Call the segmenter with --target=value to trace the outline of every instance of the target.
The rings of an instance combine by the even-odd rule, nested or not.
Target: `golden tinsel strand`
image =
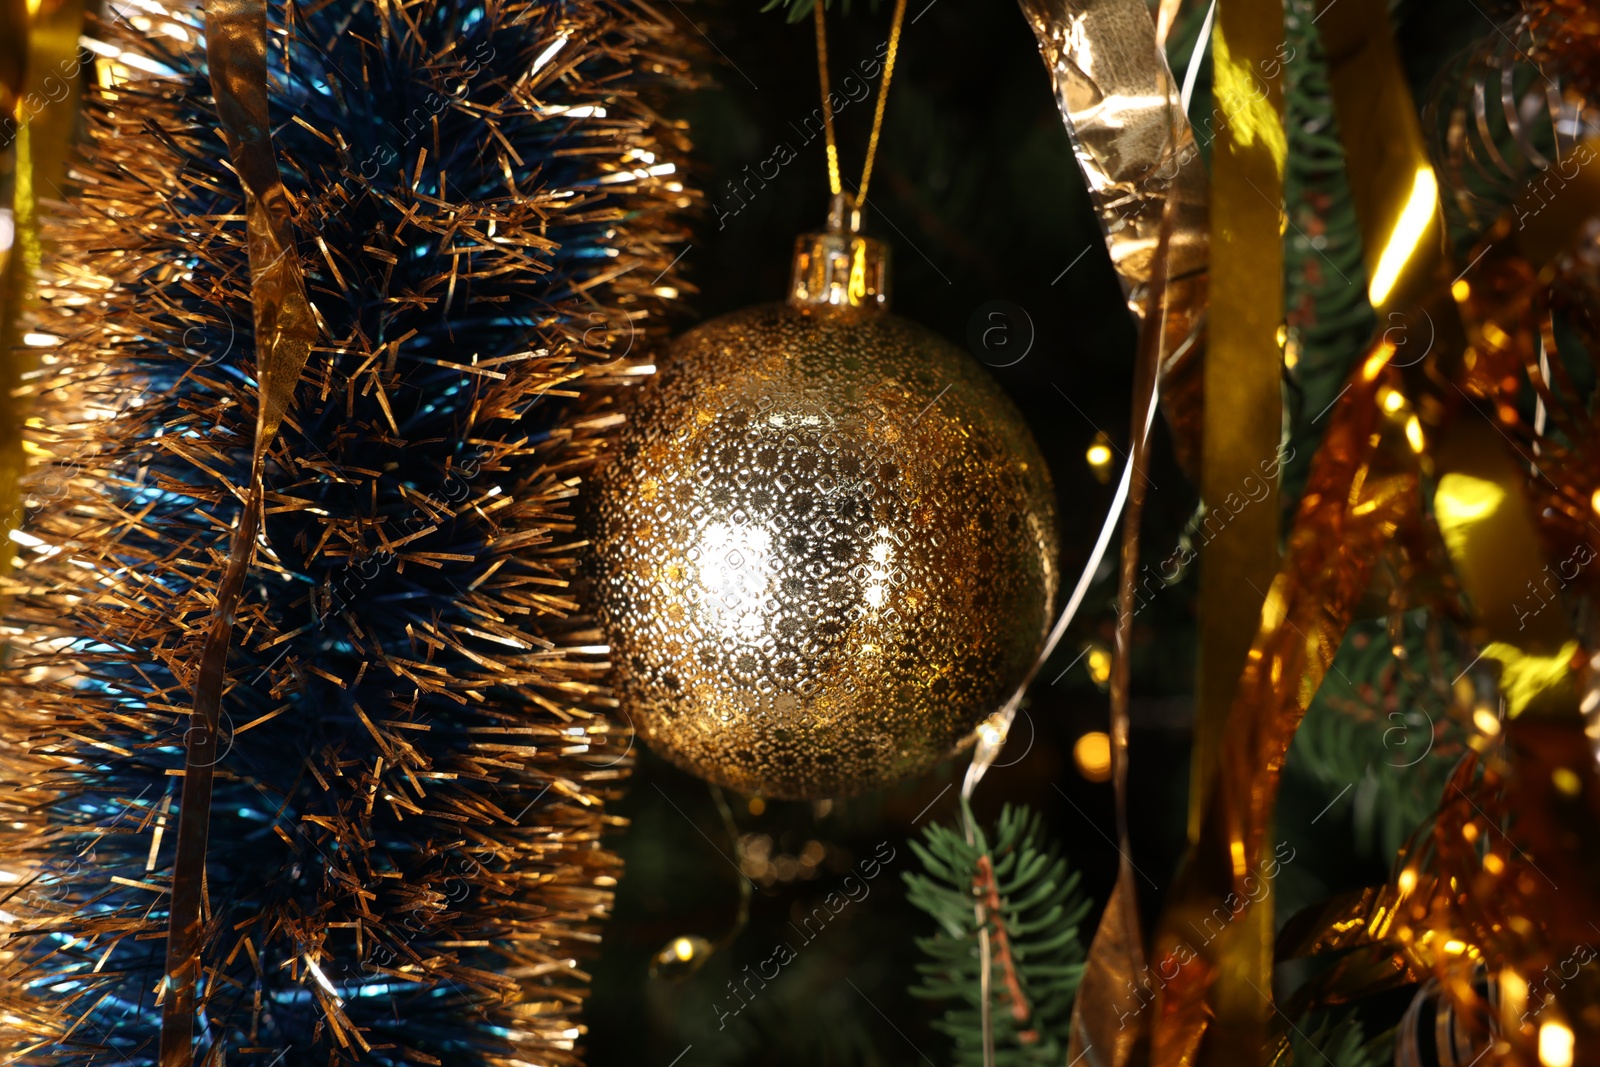
[[[628,731],[607,716],[602,642],[578,596],[574,500],[618,421],[607,399],[685,284],[673,273],[692,199],[676,170],[687,143],[654,106],[686,74],[669,27],[643,5],[585,3],[340,3],[273,13],[272,123],[320,337],[266,465],[265,528],[234,624],[207,871],[198,1062],[212,1051],[288,1053],[284,1063],[577,1063],[583,950],[596,940],[619,865],[602,843],[605,804],[627,769]],[[0,734],[7,955],[0,962],[0,1021],[17,1062],[153,1062],[172,842],[194,670],[248,469],[256,397],[242,194],[214,125],[197,8],[174,7],[137,25],[94,26],[101,80],[85,105],[89,134],[46,269],[37,332],[56,338],[29,387],[40,414],[30,433],[46,459],[32,472],[7,631],[19,650],[4,674]]]

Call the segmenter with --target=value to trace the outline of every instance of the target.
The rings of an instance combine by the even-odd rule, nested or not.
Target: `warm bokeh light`
[[[1473,723],[1481,733],[1489,737],[1497,736],[1501,729],[1499,719],[1493,711],[1486,707],[1478,707],[1473,712]]]
[[[1111,754],[1109,737],[1105,732],[1095,731],[1081,735],[1073,746],[1073,758],[1079,772],[1088,780],[1094,782],[1103,782],[1109,779],[1111,771]]]
[[[652,977],[676,981],[687,977],[697,972],[715,950],[715,946],[704,937],[697,935],[688,935],[674,938],[657,951],[651,958],[649,972]]]
[[[977,730],[982,743],[991,748],[997,747],[1004,741],[1004,734],[1000,727],[991,721],[985,721]]]
[[[1571,1067],[1574,1061],[1574,1049],[1575,1041],[1573,1031],[1563,1023],[1553,1020],[1547,1020],[1540,1025],[1538,1037],[1538,1051],[1540,1063],[1545,1067]]]
[[[1424,452],[1425,441],[1420,421],[1417,416],[1413,414],[1408,419],[1405,426],[1405,432],[1408,443],[1414,452],[1419,453]]]
[[[1090,647],[1086,657],[1086,667],[1092,681],[1097,685],[1102,687],[1108,684],[1110,677],[1112,665],[1112,659],[1110,651],[1102,646],[1096,645]]]
[[[1105,484],[1109,481],[1113,456],[1113,452],[1106,438],[1102,434],[1097,436],[1095,441],[1086,450],[1086,459],[1095,477],[1101,484]]]

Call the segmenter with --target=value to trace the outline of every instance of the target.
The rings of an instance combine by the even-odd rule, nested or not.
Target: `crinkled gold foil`
[[[1173,430],[1180,462],[1193,478],[1198,472],[1202,360],[1207,299],[1208,199],[1206,172],[1148,10],[1142,0],[1021,0],[1022,10],[1033,29],[1111,257],[1135,317],[1141,314],[1165,204],[1173,201],[1162,383],[1162,407]]]
[[[1171,285],[1206,270],[1208,245],[1205,172],[1188,121],[1182,114],[1177,86],[1155,38],[1155,28],[1145,4],[1136,0],[1022,0],[1022,9],[1034,31],[1106,239],[1112,262],[1123,282],[1133,313],[1141,313],[1143,288],[1149,281],[1166,200],[1176,200],[1170,256]],[[1186,311],[1181,292],[1174,292],[1171,304],[1177,314]]]

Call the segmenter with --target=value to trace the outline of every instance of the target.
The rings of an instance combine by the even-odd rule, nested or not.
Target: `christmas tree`
[[[5,597],[2,1029],[14,1063],[1096,1064],[1249,1063],[1573,1065],[1593,1059],[1600,1009],[1588,924],[1600,885],[1583,850],[1600,817],[1593,757],[1593,440],[1595,11],[1591,3],[1323,0],[991,5],[949,0],[827,7],[828,89],[820,94],[812,3],[340,3],[11,7],[0,22],[6,139],[0,494],[14,551]],[[613,542],[595,559],[593,489],[673,331],[788,293],[795,235],[824,229],[831,191],[848,198],[870,142],[865,232],[893,247],[893,310],[961,345],[1012,400],[1051,470],[1059,525],[1056,608],[1077,607],[1023,693],[938,766],[861,793],[800,802],[709,787],[633,737],[651,723],[626,702],[594,577],[630,567],[641,590],[665,579]],[[834,468],[800,477],[835,527],[856,485]],[[934,679],[947,650],[894,649]],[[839,550],[831,580],[877,565]],[[1032,621],[983,640],[1030,643]],[[624,500],[648,524],[668,501]],[[220,666],[209,725],[205,664]]]

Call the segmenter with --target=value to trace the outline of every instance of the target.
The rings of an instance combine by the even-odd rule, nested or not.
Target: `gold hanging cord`
[[[887,98],[896,62],[907,0],[896,0],[886,52],[882,82],[878,95],[861,178],[851,203],[858,211],[865,203],[881,132]],[[842,192],[837,143],[831,98],[825,23],[825,0],[815,0],[813,7],[815,20],[817,55],[825,132],[827,159],[831,194],[837,198]]]

